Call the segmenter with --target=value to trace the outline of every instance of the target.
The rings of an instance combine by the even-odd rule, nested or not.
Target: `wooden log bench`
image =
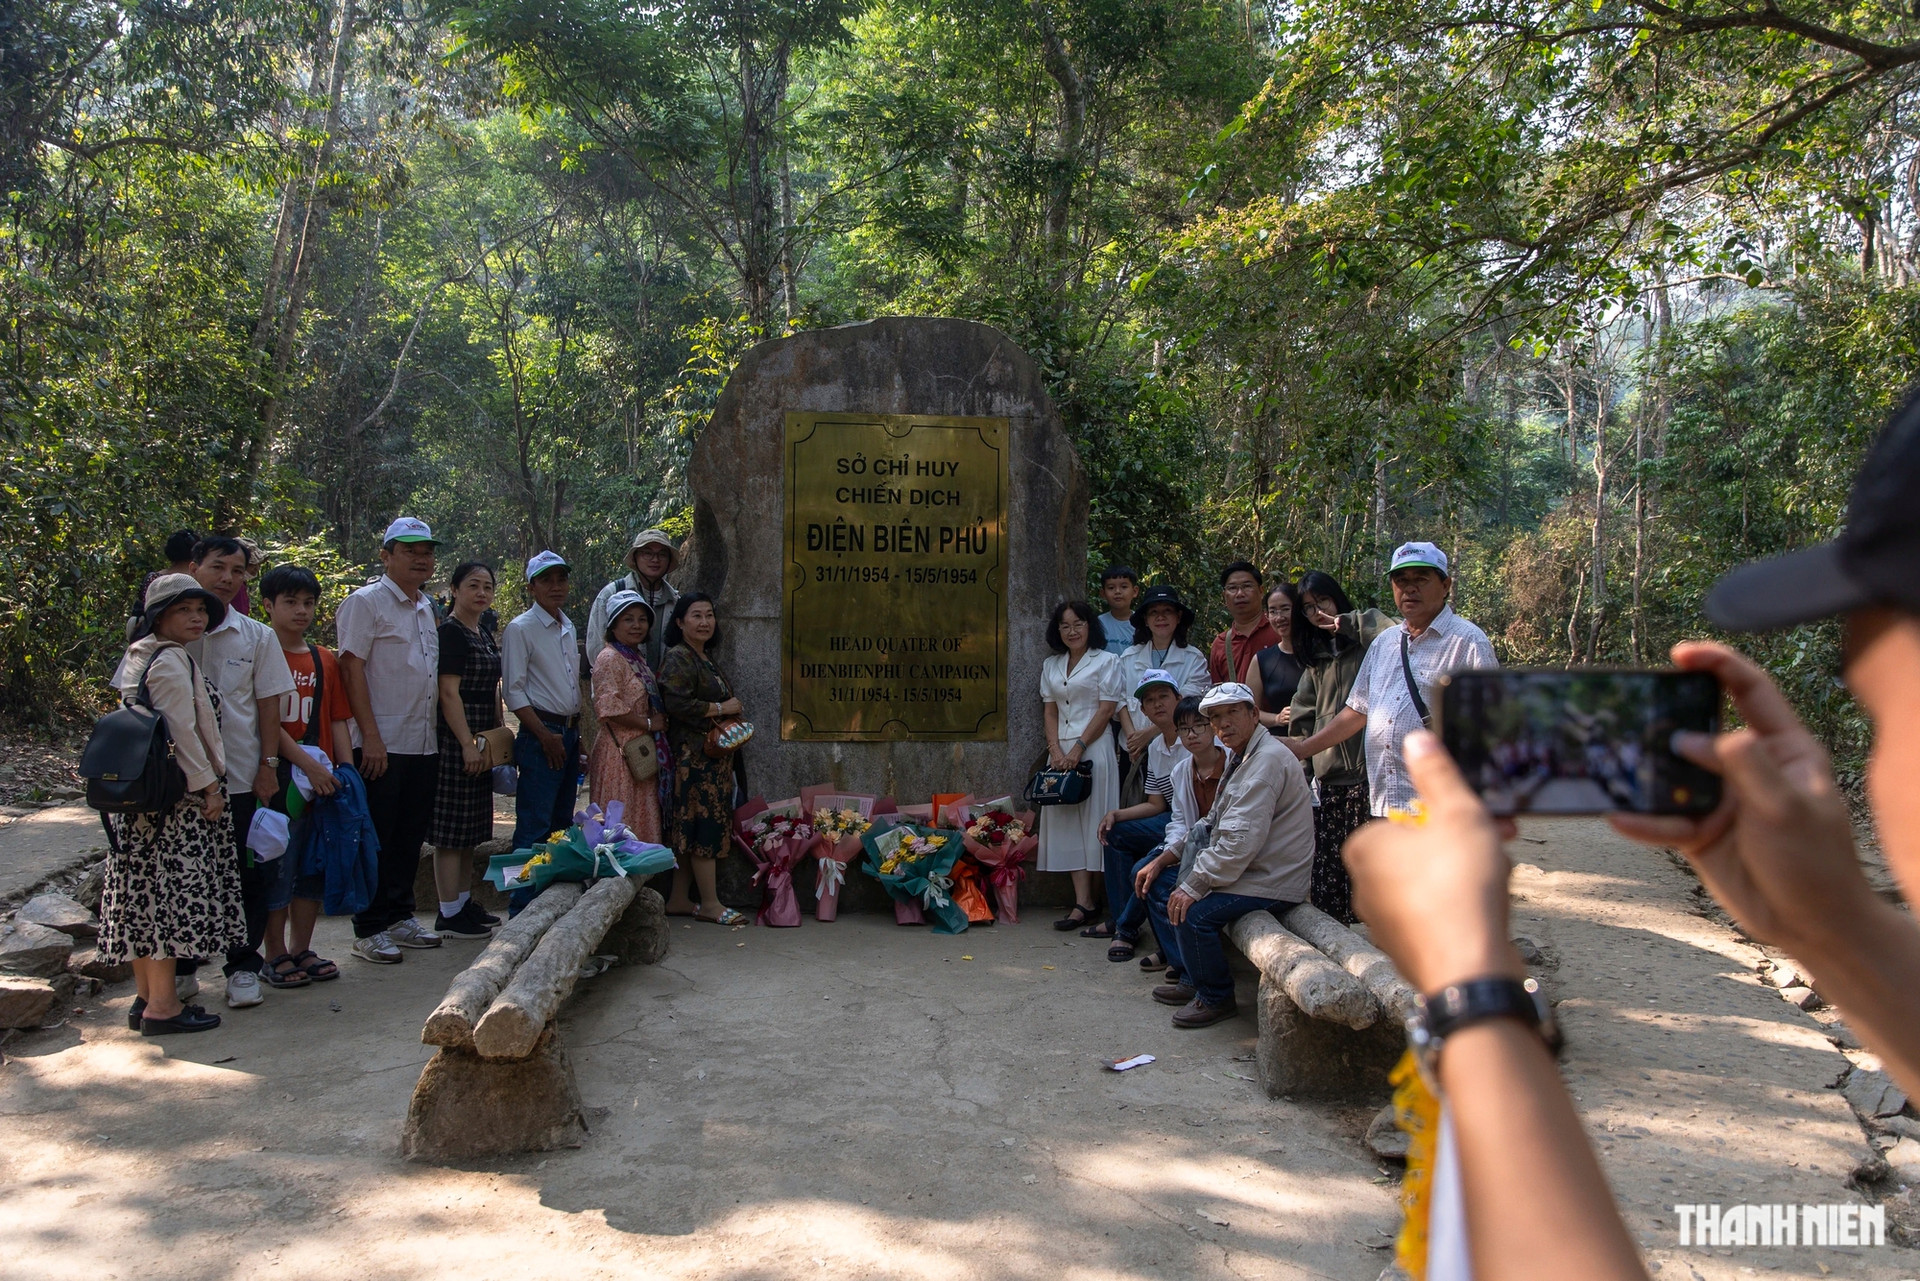
[[[1416,995],[1386,956],[1356,933],[1310,905],[1302,903],[1278,918],[1267,912],[1255,912],[1234,922],[1225,933],[1258,972],[1256,1065],[1267,1095],[1375,1101],[1389,1092],[1386,1076],[1405,1049],[1404,1022]]]
[[[414,1089],[402,1137],[402,1155],[414,1159],[460,1159],[548,1149],[577,1140],[587,1132],[582,1101],[556,1022],[557,1011],[576,985],[583,964],[596,955],[611,955],[620,963],[654,964],[665,954],[669,937],[663,899],[631,878],[606,878],[589,884],[553,883],[499,929],[471,965],[457,975],[422,1029],[422,1042],[439,1048]]]

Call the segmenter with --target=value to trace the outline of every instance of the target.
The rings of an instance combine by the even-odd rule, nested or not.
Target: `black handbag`
[[[160,814],[170,811],[187,793],[186,775],[175,757],[174,742],[164,717],[152,704],[147,688],[147,673],[144,669],[134,697],[96,722],[77,768],[86,785],[87,805],[104,814]]]
[[[1065,770],[1045,769],[1037,770],[1030,780],[1024,793],[1026,802],[1034,806],[1078,805],[1085,802],[1091,793],[1092,781],[1092,762],[1083,762],[1074,768]]]

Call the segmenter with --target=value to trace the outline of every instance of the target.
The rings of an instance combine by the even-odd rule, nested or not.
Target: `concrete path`
[[[64,1028],[12,1043],[0,1075],[0,1278],[420,1278],[844,1278],[1030,1279],[1319,1277],[1374,1281],[1398,1219],[1394,1191],[1360,1141],[1371,1111],[1268,1101],[1250,1079],[1250,1021],[1176,1033],[1136,967],[1107,964],[1103,945],[1050,931],[1042,918],[945,939],[865,915],[784,931],[675,924],[672,952],[659,967],[616,970],[583,984],[562,1022],[595,1129],[582,1148],[462,1170],[405,1165],[394,1154],[408,1095],[427,1054],[418,1027],[476,943],[408,953],[405,965],[380,969],[347,959],[345,922],[323,922],[322,949],[342,962],[342,981],[279,994],[207,1035],[144,1041],[124,1030],[124,988]],[[1590,820],[1529,823],[1516,847],[1519,925],[1559,963],[1545,973],[1573,1042],[1566,1069],[1632,1226],[1662,1280],[1920,1276],[1920,1258],[1907,1249],[1681,1250],[1671,1204],[1855,1201],[1842,1182],[1867,1148],[1843,1100],[1825,1088],[1847,1066],[1813,1021],[1752,980],[1753,949],[1694,910],[1690,879],[1665,856],[1625,844]],[[1099,1060],[1144,1051],[1161,1061],[1121,1076],[1100,1070]]]
[[[74,869],[106,853],[106,840],[98,812],[81,804],[50,807],[16,817],[0,826],[0,903],[16,900],[51,877]]]

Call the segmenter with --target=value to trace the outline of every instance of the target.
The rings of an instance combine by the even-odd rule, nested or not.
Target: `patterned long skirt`
[[[674,760],[674,783],[671,820],[673,836],[672,846],[683,861],[688,857],[718,859],[727,855],[733,818],[734,762],[732,754],[716,760],[704,752],[704,735],[669,734]]]
[[[1311,901],[1314,906],[1340,922],[1351,925],[1356,919],[1352,904],[1352,885],[1341,855],[1343,845],[1351,833],[1371,819],[1368,785],[1364,784],[1322,786],[1320,805],[1314,810],[1315,850],[1311,882]]]
[[[190,794],[163,816],[113,817],[115,840],[121,850],[108,856],[103,880],[98,951],[103,961],[116,963],[138,958],[219,957],[248,938],[230,820],[208,823],[197,796]]]

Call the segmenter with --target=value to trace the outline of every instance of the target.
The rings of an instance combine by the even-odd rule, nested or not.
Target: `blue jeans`
[[[1168,966],[1163,980],[1168,983],[1184,982],[1185,967],[1183,963],[1179,940],[1179,931],[1170,924],[1167,912],[1168,900],[1177,883],[1178,864],[1167,866],[1149,887],[1145,908],[1160,950]],[[1143,865],[1151,859],[1143,859],[1135,868]]]
[[[1142,858],[1160,847],[1171,816],[1168,811],[1155,816],[1118,822],[1110,829],[1103,843],[1104,874],[1107,906],[1116,939],[1130,942],[1135,940],[1147,916],[1145,906],[1132,895],[1133,872]]]
[[[560,722],[542,722],[561,736],[566,760],[558,771],[549,765],[540,741],[523,726],[515,738],[515,762],[518,773],[513,850],[529,849],[555,831],[571,827],[579,769],[579,745],[577,729],[566,729]],[[508,898],[511,909],[525,904],[513,900],[523,894],[526,902],[531,900],[531,889],[514,891]]]
[[[1204,1003],[1217,1008],[1234,1003],[1234,985],[1220,937],[1222,930],[1241,917],[1258,911],[1290,908],[1295,905],[1278,900],[1215,891],[1192,905],[1178,930],[1181,954],[1187,979]]]

